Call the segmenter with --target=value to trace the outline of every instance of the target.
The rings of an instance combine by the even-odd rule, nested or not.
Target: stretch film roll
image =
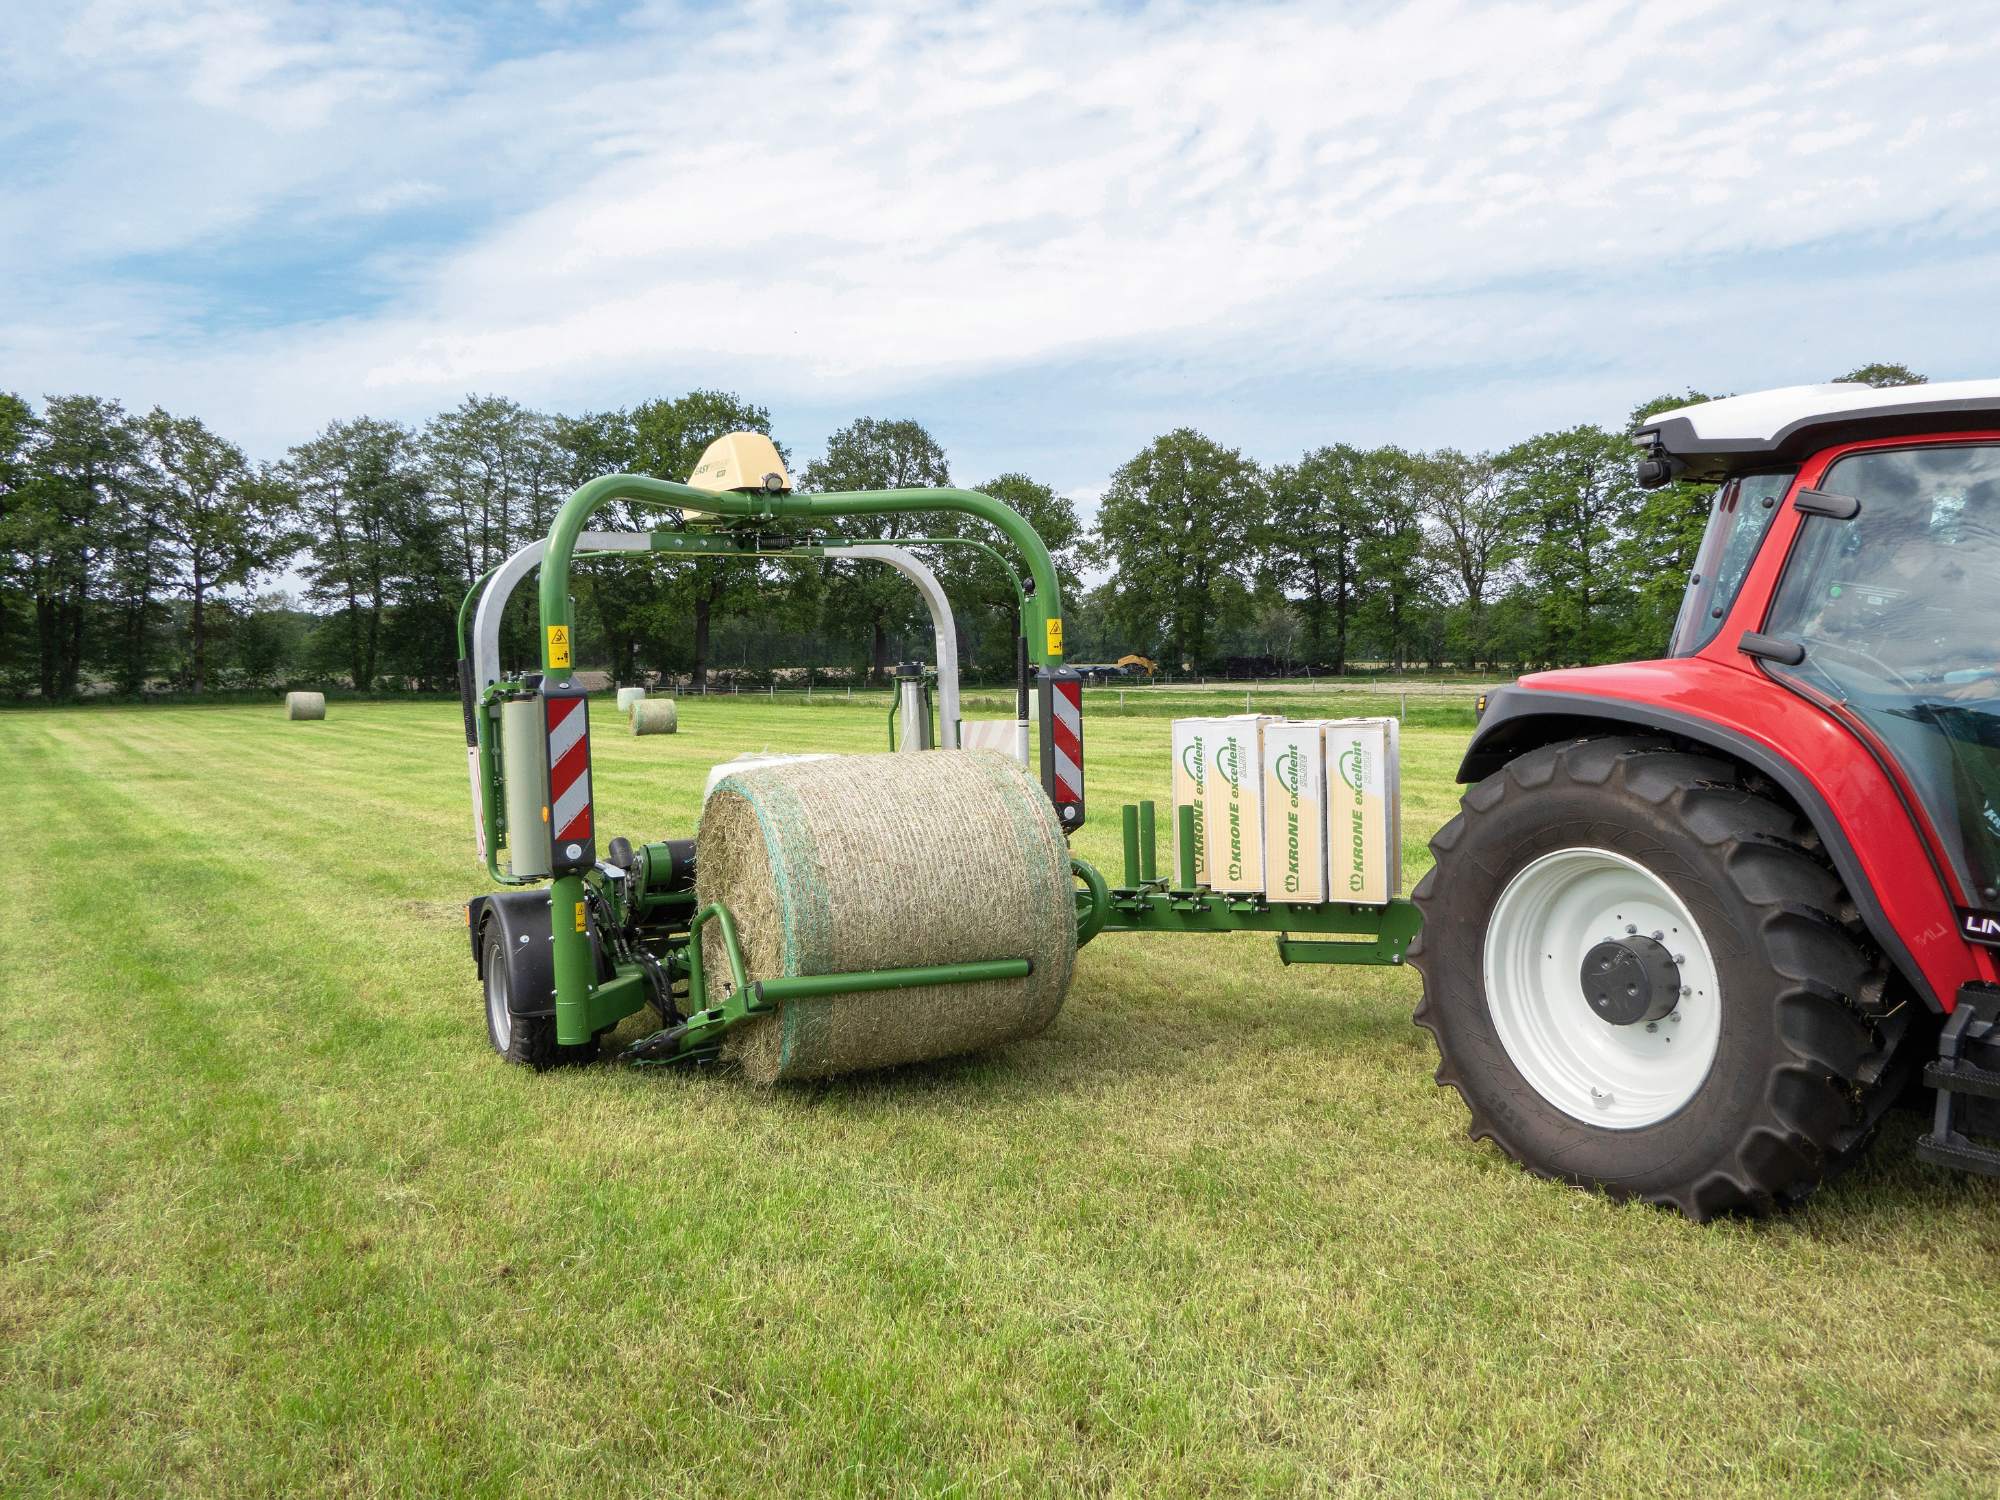
[[[508,700],[501,705],[501,744],[510,871],[518,878],[543,877],[551,873],[550,839],[545,814],[548,801],[548,784],[546,734],[541,700],[534,698]]]

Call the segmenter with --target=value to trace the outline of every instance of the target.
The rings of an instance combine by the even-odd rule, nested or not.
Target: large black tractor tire
[[[1437,862],[1413,894],[1424,915],[1422,935],[1409,951],[1425,992],[1414,1019],[1436,1038],[1440,1060],[1435,1079],[1457,1090],[1471,1113],[1470,1132],[1542,1176],[1671,1207],[1696,1221],[1795,1202],[1856,1154],[1891,1100],[1897,1078],[1891,1066],[1907,1016],[1877,1019],[1887,968],[1868,943],[1836,874],[1798,814],[1747,785],[1733,764],[1659,742],[1604,736],[1534,749],[1471,788],[1431,846]],[[1702,952],[1679,924],[1650,947],[1619,912],[1579,916],[1592,890],[1617,889],[1614,876],[1661,887],[1661,900],[1691,918]],[[1590,1117],[1619,1096],[1608,1074],[1602,1092],[1590,1081],[1588,1064],[1611,1055],[1608,1068],[1685,1070],[1656,1096],[1627,1089],[1628,1119],[1616,1129]],[[1606,1024],[1590,1007],[1638,1005],[1623,995],[1676,995],[1679,1014]],[[1705,1074],[1694,1060],[1707,1051],[1671,1052],[1660,1037],[1692,1038],[1698,1030],[1713,1048]],[[1610,887],[1562,886],[1563,871],[1605,869]],[[1632,987],[1608,996],[1599,973],[1637,976]],[[1580,966],[1538,963],[1590,945]],[[1660,967],[1664,951],[1686,969]]]

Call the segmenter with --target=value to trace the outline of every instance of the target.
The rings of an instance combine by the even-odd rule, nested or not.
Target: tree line
[[[276,460],[258,461],[197,418],[81,394],[30,400],[0,391],[0,694],[58,701],[89,693],[204,692],[298,684],[441,691],[456,682],[458,608],[469,586],[548,526],[565,495],[591,477],[621,471],[684,480],[709,442],[730,430],[771,431],[768,410],[731,393],[703,390],[614,411],[546,414],[498,396],[475,396],[417,426],[365,417],[335,421]],[[1339,672],[1370,666],[1511,670],[1654,655],[1664,647],[1708,509],[1704,487],[1636,488],[1630,431],[1651,413],[1705,397],[1693,391],[1640,404],[1622,432],[1588,425],[1543,433],[1491,454],[1331,444],[1269,466],[1187,428],[1158,437],[1114,472],[1090,527],[1070,499],[1024,473],[1004,473],[972,485],[1020,510],[1050,547],[1065,593],[1072,660],[1143,654],[1170,671]],[[579,660],[618,678],[879,680],[902,655],[929,657],[928,620],[908,583],[876,565],[815,558],[664,562],[654,556],[581,560],[575,576]],[[947,542],[980,530],[963,518],[887,516],[839,530],[909,540],[937,570],[958,612],[961,659],[971,676],[1005,680],[1014,656],[1014,584],[987,555]],[[837,431],[793,477],[802,492],[951,484],[947,452],[920,422],[862,418]],[[511,662],[532,662],[532,590],[520,590],[503,633]],[[684,524],[678,515],[614,510],[593,524],[632,531]],[[1890,386],[1922,380],[1902,365],[1870,365],[1842,377]]]

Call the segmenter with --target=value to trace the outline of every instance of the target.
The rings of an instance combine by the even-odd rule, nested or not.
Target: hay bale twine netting
[[[677,708],[674,700],[642,698],[631,705],[629,716],[631,734],[639,735],[676,733],[677,728]]]
[[[642,686],[622,686],[617,689],[616,696],[617,709],[621,713],[628,713],[634,704],[645,699],[648,691]]]
[[[707,799],[699,826],[697,890],[701,904],[719,901],[732,913],[751,980],[1026,957],[1033,966],[1025,978],[847,994],[792,1002],[727,1034],[724,1050],[758,1083],[814,1078],[967,1052],[1034,1035],[1054,1020],[1069,986],[1076,955],[1075,897],[1067,847],[1047,796],[1012,759],[987,750],[836,757],[751,768],[725,776]],[[726,987],[730,974],[718,926],[703,929],[703,959],[712,983]]]
[[[287,720],[324,720],[326,716],[326,702],[324,694],[320,692],[295,691],[286,693],[285,706]]]

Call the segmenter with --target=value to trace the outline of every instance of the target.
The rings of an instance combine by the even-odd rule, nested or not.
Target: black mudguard
[[[554,1014],[554,989],[550,895],[545,888],[498,892],[474,898],[468,905],[468,924],[475,966],[483,980],[486,935],[496,925],[509,962],[509,996],[511,1012],[520,1016],[545,1016]]]

